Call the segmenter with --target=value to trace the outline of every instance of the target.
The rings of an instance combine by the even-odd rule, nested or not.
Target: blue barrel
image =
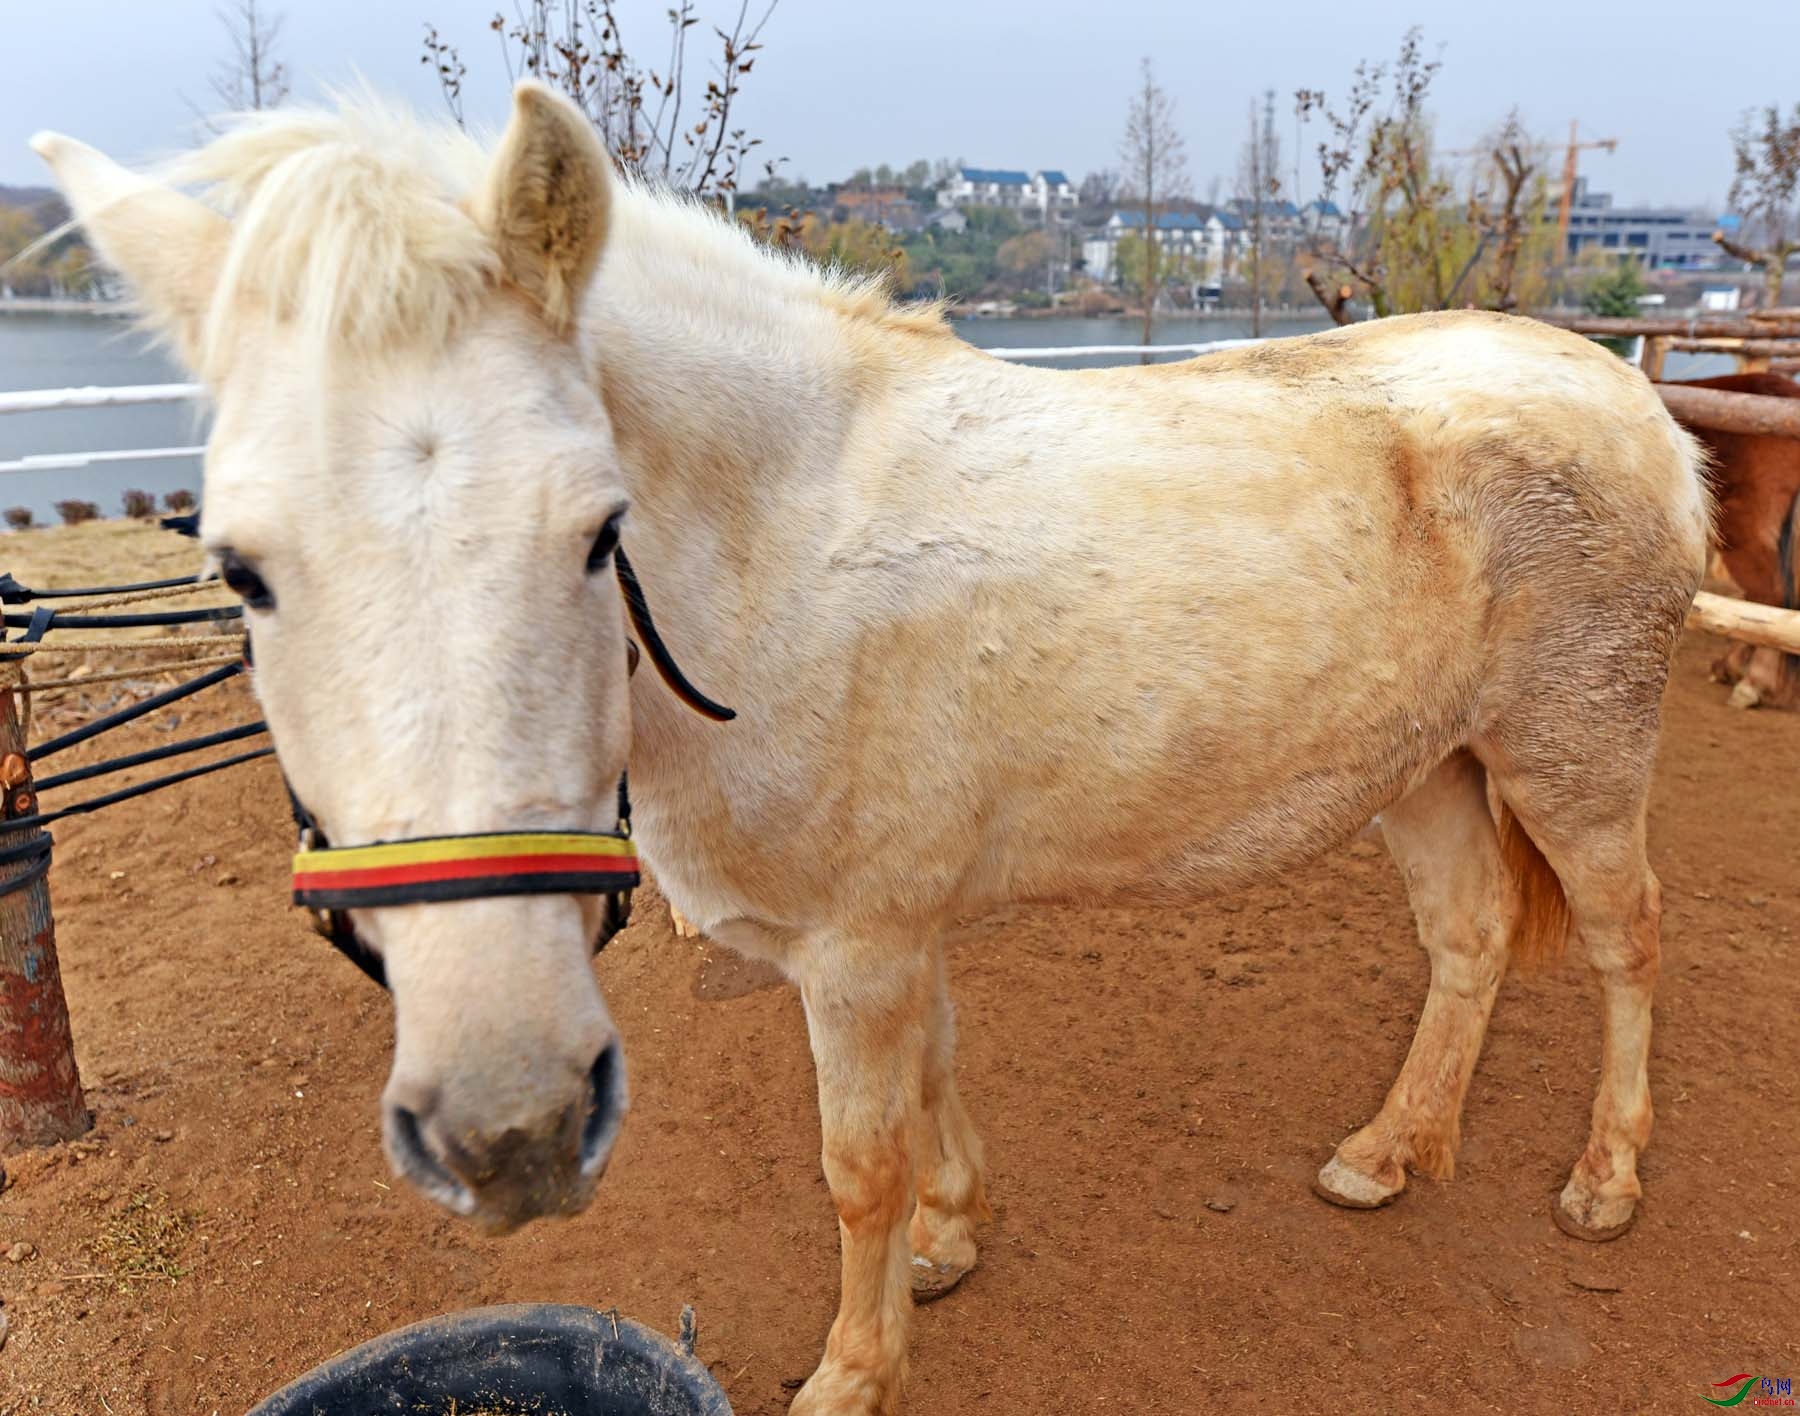
[[[493,1408],[570,1416],[732,1416],[724,1391],[687,1348],[631,1320],[577,1306],[528,1304],[487,1307],[430,1319],[395,1331],[334,1358],[264,1400],[248,1416],[380,1416],[384,1413],[428,1416]]]

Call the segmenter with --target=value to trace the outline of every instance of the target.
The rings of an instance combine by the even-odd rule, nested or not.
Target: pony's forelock
[[[222,372],[248,321],[268,321],[291,326],[320,359],[332,350],[373,353],[408,342],[442,344],[501,273],[495,248],[463,205],[483,178],[488,160],[478,143],[448,124],[430,124],[364,95],[332,110],[294,109],[241,116],[222,136],[169,165],[169,180],[191,186],[232,220],[232,236],[196,352],[201,374],[211,380]]]

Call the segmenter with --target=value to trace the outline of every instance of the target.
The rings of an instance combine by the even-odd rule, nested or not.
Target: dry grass
[[[99,585],[168,578],[195,572],[202,562],[198,542],[163,530],[153,522],[114,519],[91,522],[72,527],[46,526],[0,536],[0,570],[11,571],[23,584],[36,586]],[[223,593],[218,603],[227,603],[230,597]],[[208,598],[183,603],[211,603]]]
[[[160,1279],[173,1283],[189,1272],[179,1264],[179,1256],[196,1218],[192,1212],[172,1206],[166,1194],[143,1190],[133,1195],[118,1212],[109,1218],[90,1248],[97,1262],[120,1291],[131,1292],[135,1282]]]
[[[145,521],[106,520],[65,527],[42,527],[0,536],[0,571],[10,571],[22,584],[35,588],[114,585],[166,579],[197,572],[203,559],[197,543]],[[124,640],[170,636],[193,640],[192,650],[184,645],[145,651],[97,652],[91,655],[46,655],[30,660],[26,673],[33,682],[49,682],[141,670],[129,683],[54,688],[31,700],[30,712],[44,716],[38,736],[63,729],[177,681],[188,670],[169,670],[169,665],[231,649],[213,642],[220,627],[202,623],[173,630],[159,627],[125,628],[99,635],[51,630],[49,642],[76,644],[97,638]],[[220,585],[190,596],[123,607],[113,611],[182,609],[231,604],[235,598]],[[72,612],[77,602],[48,601]]]

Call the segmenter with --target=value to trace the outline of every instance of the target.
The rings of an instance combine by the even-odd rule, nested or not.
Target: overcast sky
[[[1620,138],[1618,152],[1585,154],[1583,172],[1622,201],[1717,204],[1731,178],[1726,130],[1748,104],[1800,101],[1800,0],[1726,7],[1667,0],[1622,5],[1563,0],[1292,0],[1271,4],[1217,0],[781,0],[740,112],[745,124],[793,173],[821,183],[862,165],[946,156],[991,167],[1063,167],[1072,177],[1117,163],[1118,139],[1139,57],[1148,54],[1177,102],[1196,193],[1234,170],[1248,103],[1264,87],[1277,90],[1288,172],[1293,168],[1292,90],[1304,86],[1341,94],[1358,57],[1391,57],[1407,24],[1420,23],[1445,63],[1432,94],[1443,145],[1473,143],[1516,103],[1534,132],[1561,139],[1575,118],[1587,135]],[[209,71],[229,49],[210,0],[0,0],[0,183],[41,183],[42,169],[23,144],[37,128],[59,128],[125,158],[153,156],[190,140],[190,100],[210,107]],[[503,114],[504,73],[488,26],[495,0],[268,0],[285,18],[281,48],[302,99],[360,74],[433,110],[440,100],[418,53],[425,19],[465,47],[471,118]],[[667,0],[619,0],[628,41],[647,55],[662,48]],[[735,0],[699,0],[702,15],[723,16]],[[1305,187],[1315,184],[1310,158],[1302,164]]]

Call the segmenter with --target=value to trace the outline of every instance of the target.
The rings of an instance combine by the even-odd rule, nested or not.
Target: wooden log
[[[1800,654],[1800,610],[1791,610],[1699,591],[1685,619],[1688,628],[1697,628],[1755,645]]]
[[[1768,319],[1752,323],[1743,318],[1703,315],[1688,317],[1607,317],[1541,310],[1531,316],[1541,322],[1586,335],[1624,338],[1661,335],[1693,337],[1782,337],[1800,334],[1800,316],[1771,312]]]
[[[1789,338],[1702,337],[1695,338],[1670,336],[1669,347],[1680,352],[1733,354],[1743,357],[1800,357],[1800,336]]]
[[[1686,425],[1720,432],[1800,438],[1800,400],[1693,387],[1677,383],[1656,384],[1656,390],[1671,414]]]
[[[1666,356],[1669,350],[1670,340],[1668,336],[1648,336],[1643,339],[1638,366],[1649,380],[1659,382],[1663,379]]]
[[[1800,375],[1800,355],[1789,358],[1776,358],[1769,360],[1766,372],[1794,375]]]
[[[91,1117],[84,1105],[58,963],[47,876],[40,862],[0,865],[0,886],[35,873],[31,882],[0,897],[0,1150],[55,1144],[79,1136],[91,1127]],[[6,830],[3,822],[32,814],[38,809],[13,689],[20,672],[15,663],[0,667],[0,850],[34,840],[43,829]]]

